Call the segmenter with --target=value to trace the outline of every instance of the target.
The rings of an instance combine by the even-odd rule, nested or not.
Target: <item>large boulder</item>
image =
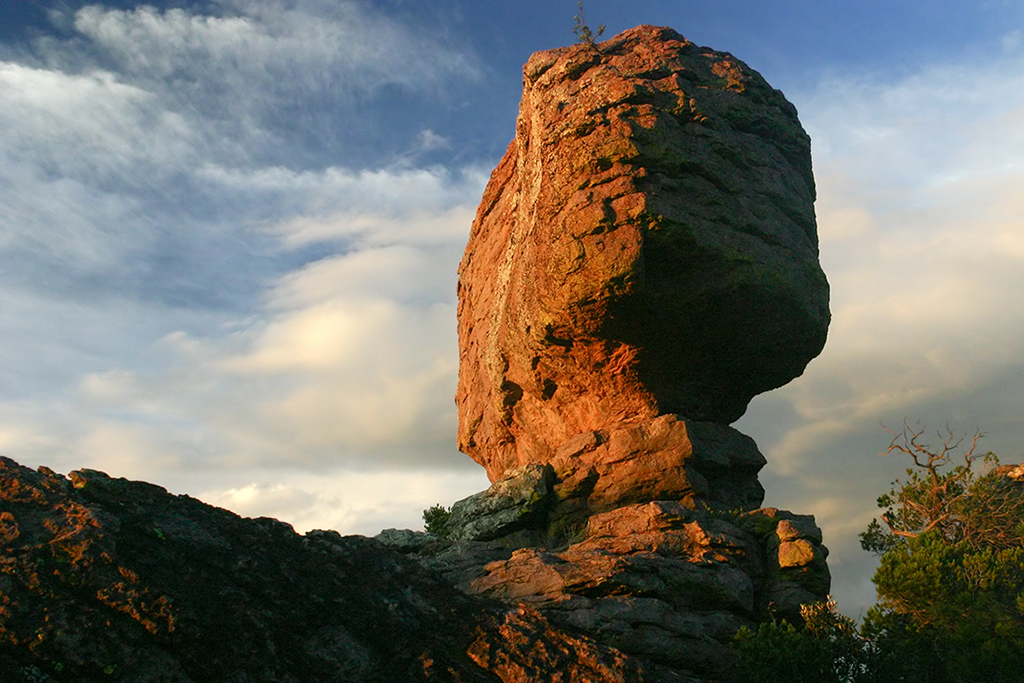
[[[460,379],[457,395],[460,449],[485,466],[492,480],[501,479],[506,470],[530,463],[550,463],[561,446],[579,434],[615,430],[617,424],[675,413],[685,419],[727,424],[739,418],[754,395],[782,385],[799,375],[824,344],[829,317],[827,283],[818,263],[809,139],[798,122],[795,108],[757,73],[731,55],[695,45],[671,29],[641,26],[595,46],[581,44],[534,54],[524,68],[524,89],[515,138],[488,182],[459,272]]]

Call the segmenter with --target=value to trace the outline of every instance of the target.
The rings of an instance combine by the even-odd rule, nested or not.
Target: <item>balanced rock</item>
[[[641,26],[595,46],[581,44],[534,54],[524,68],[524,89],[515,138],[488,182],[459,272],[460,379],[457,395],[460,449],[485,466],[492,480],[501,479],[507,470],[530,463],[552,463],[565,443],[588,433],[607,437],[624,424],[676,413],[683,419],[725,424],[740,418],[753,395],[782,385],[799,375],[824,344],[829,319],[827,282],[818,264],[809,139],[798,122],[795,108],[757,73],[731,55],[695,45],[671,29]]]

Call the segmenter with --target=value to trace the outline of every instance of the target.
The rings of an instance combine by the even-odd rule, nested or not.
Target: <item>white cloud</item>
[[[1018,302],[1024,286],[1024,162],[1024,64],[1019,57],[998,57],[988,63],[939,65],[897,83],[833,78],[816,92],[795,98],[813,141],[819,197],[817,204],[822,263],[832,288],[832,323],[826,348],[799,380],[755,400],[738,427],[757,439],[770,461],[763,478],[771,504],[816,512],[834,552],[830,560],[843,607],[855,612],[872,598],[870,585],[855,577],[869,570],[874,560],[857,546],[856,535],[875,513],[874,500],[909,463],[877,457],[890,441],[880,425],[898,427],[904,418],[940,429],[946,422],[962,432],[989,431],[984,446],[1001,453],[1006,461],[1020,461],[1024,431],[1018,417],[1024,405],[1024,311]]]
[[[111,358],[112,367],[84,373],[71,399],[62,400],[67,418],[47,420],[48,429],[64,434],[73,444],[66,451],[99,467],[86,451],[95,451],[113,470],[127,470],[124,452],[155,453],[161,449],[178,454],[165,467],[246,467],[286,462],[322,469],[344,464],[361,467],[374,462],[383,466],[413,463],[435,467],[468,467],[469,461],[454,451],[455,413],[452,399],[456,383],[455,290],[456,270],[469,225],[467,209],[444,214],[452,224],[439,225],[435,216],[421,224],[411,217],[402,222],[402,230],[416,237],[405,244],[367,247],[328,257],[283,275],[266,290],[265,306],[252,315],[200,337],[178,330],[137,349],[150,359],[149,368],[132,369]],[[370,245],[380,241],[368,227],[362,239]],[[384,234],[392,231],[394,218],[380,221]],[[368,215],[367,226],[379,224]]]
[[[5,143],[0,151],[0,249],[17,250],[34,254],[37,258],[81,270],[115,267],[132,254],[144,250],[153,243],[152,221],[140,217],[144,202],[118,180],[133,169],[163,165],[178,167],[190,161],[190,132],[177,115],[160,111],[148,93],[119,81],[113,74],[104,72],[76,75],[0,62],[0,127]]]
[[[475,69],[464,56],[447,51],[425,31],[394,22],[385,15],[367,10],[366,4],[344,0],[332,2],[282,2],[222,1],[222,16],[195,14],[183,9],[159,10],[146,6],[130,10],[112,10],[96,5],[83,8],[76,13],[73,26],[118,63],[119,70],[167,86],[195,86],[200,70],[207,90],[211,80],[228,85],[233,93],[295,86],[295,80],[321,89],[340,88],[350,93],[377,88],[389,82],[412,88],[424,87],[453,72],[474,75]]]
[[[195,159],[196,132],[181,114],[164,109],[153,93],[126,82],[116,74],[99,69],[79,74],[67,73],[54,69],[35,68],[8,62],[0,64],[0,84],[5,94],[0,110],[0,121],[7,132],[5,154],[25,164],[41,168],[50,176],[77,177],[122,171],[125,165],[142,161],[179,166]]]
[[[83,8],[73,16],[74,38],[40,38],[33,59],[0,63],[0,260],[0,318],[6,333],[0,356],[8,370],[0,382],[0,446],[8,457],[65,471],[86,466],[224,500],[255,514],[284,514],[299,525],[353,528],[386,518],[414,499],[418,508],[467,494],[427,495],[433,482],[483,479],[454,447],[455,270],[485,177],[478,169],[415,168],[417,154],[446,149],[449,141],[418,124],[402,140],[391,122],[377,123],[369,106],[381,97],[434,98],[454,82],[480,76],[472,55],[439,40],[425,27],[400,23],[362,2],[237,2],[215,3],[208,14],[183,10]],[[374,472],[412,467],[417,474],[392,476],[413,498],[375,479],[379,502],[345,488],[365,486]],[[385,133],[391,147],[368,161],[347,153],[349,145]]]
[[[165,110],[178,113],[200,127],[205,148],[235,166],[262,159],[264,163],[287,163],[297,157],[323,162],[355,141],[352,137],[368,131],[360,108],[389,87],[422,94],[439,91],[453,79],[478,79],[481,73],[473,57],[439,42],[427,29],[399,23],[361,2],[301,0],[297,2],[222,2],[213,6],[216,14],[200,14],[182,9],[159,10],[146,6],[128,10],[115,10],[96,5],[79,9],[74,18],[74,28],[86,39],[93,62],[115,71],[126,81],[156,96]],[[80,44],[46,43],[47,62],[65,70],[78,72],[83,55]]]
[[[209,503],[227,508],[246,516],[269,516],[288,521],[300,532],[315,528],[335,529],[344,534],[374,535],[387,527],[423,529],[422,510],[439,503],[447,504],[487,486],[483,471],[449,472],[417,471],[414,467],[402,470],[368,471],[349,471],[311,476],[300,472],[286,472],[287,483],[276,483],[285,473],[276,470],[258,471],[252,474],[260,479],[239,487],[226,489],[207,489],[196,492],[197,497]]]
[[[361,2],[223,2],[212,15],[177,9],[114,10],[94,4],[74,14],[75,39],[48,37],[35,42],[35,61],[0,62],[0,132],[5,142],[0,155],[0,251],[9,263],[4,284],[98,294],[148,298],[176,305],[247,307],[264,280],[275,277],[301,257],[281,255],[266,226],[348,213],[350,220],[360,220],[371,200],[398,205],[390,218],[401,218],[410,206],[445,211],[460,202],[442,173],[408,168],[402,173],[357,170],[366,160],[346,153],[352,145],[398,140],[372,158],[378,168],[403,161],[401,144],[418,150],[427,142],[437,149],[441,138],[416,129],[405,135],[375,121],[368,104],[379,93],[395,87],[424,99],[456,82],[480,75],[473,56],[438,41],[424,28],[399,23]]]

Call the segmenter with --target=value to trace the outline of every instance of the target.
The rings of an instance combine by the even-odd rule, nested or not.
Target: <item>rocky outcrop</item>
[[[512,605],[524,605],[541,613],[554,625],[588,636],[641,662],[645,681],[724,680],[735,655],[728,645],[738,629],[771,618],[785,618],[798,624],[801,605],[822,600],[828,591],[830,580],[821,533],[811,517],[768,508],[747,513],[694,509],[674,500],[628,505],[592,517],[559,546],[524,536],[522,531],[488,542],[437,543],[420,553],[421,561],[469,594],[492,597]]]
[[[271,519],[247,519],[146,483],[113,478],[87,469],[64,477],[44,468],[36,472],[0,457],[0,679],[5,683],[120,681],[129,683],[322,682],[355,683],[410,681],[567,681],[638,681],[639,662],[589,638],[557,627],[536,611],[505,607],[495,601],[463,593],[418,563],[373,540],[318,530],[299,536],[287,524]],[[547,665],[557,666],[561,677],[520,677],[518,673]],[[548,645],[547,660],[537,648]]]
[[[506,536],[521,529],[542,528],[546,525],[548,512],[553,500],[552,494],[553,472],[549,466],[528,465],[509,472],[507,477],[484,491],[459,501],[453,505],[448,526],[448,536],[457,541],[483,541]]]
[[[760,506],[765,493],[756,476],[766,462],[753,440],[730,427],[754,395],[791,381],[823,347],[829,320],[827,283],[818,263],[809,142],[790,103],[752,70],[730,55],[694,45],[671,29],[639,26],[597,46],[585,44],[534,54],[527,63],[516,135],[486,188],[459,272],[459,447],[487,469],[492,487],[454,505],[443,542],[423,543],[416,556],[465,592],[535,611],[557,626],[581,634],[639,661],[645,682],[728,680],[733,654],[729,644],[739,628],[777,617],[799,622],[801,605],[825,599],[830,580],[821,533],[812,517]]]
[[[809,143],[791,104],[754,71],[729,54],[697,46],[670,29],[641,26],[594,47],[582,44],[534,54],[524,68],[524,90],[515,137],[486,188],[459,272],[460,381],[457,395],[460,449],[485,466],[493,482],[503,478],[507,470],[531,463],[553,463],[580,435],[609,433],[665,414],[726,425],[741,416],[751,397],[795,378],[822,348],[829,318],[827,283],[818,264]]]
[[[766,462],[753,440],[728,426],[684,420],[670,414],[646,420],[623,421],[606,430],[582,433],[566,441],[555,453],[550,464],[555,476],[554,492],[558,499],[555,517],[573,520],[628,504],[656,500],[680,500],[692,507],[703,505],[715,508],[750,510],[759,507],[765,494],[756,476]]]

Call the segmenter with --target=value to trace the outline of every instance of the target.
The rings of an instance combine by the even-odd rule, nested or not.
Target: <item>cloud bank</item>
[[[770,462],[764,479],[771,503],[816,513],[834,550],[830,563],[846,604],[871,604],[874,592],[869,583],[871,558],[859,549],[856,538],[875,514],[874,501],[909,463],[876,457],[890,442],[882,425],[899,430],[904,419],[926,425],[933,434],[947,425],[961,433],[987,432],[982,444],[1010,462],[1021,461],[1024,431],[1018,418],[1024,406],[1024,311],[1019,302],[1024,272],[1024,58],[1011,52],[986,61],[936,65],[895,83],[854,77],[828,79],[812,92],[794,97],[813,142],[821,259],[832,288],[832,323],[826,348],[798,381],[755,400],[739,427],[756,437]],[[861,576],[859,590],[851,586],[852,576]]]
[[[27,52],[0,63],[0,125],[6,144],[0,152],[0,282],[8,294],[0,309],[7,333],[0,356],[11,371],[0,386],[0,445],[11,458],[64,470],[87,466],[160,483],[244,510],[348,530],[355,519],[400,518],[415,526],[425,481],[442,482],[429,498],[477,489],[481,478],[454,449],[454,393],[457,357],[454,322],[455,271],[485,176],[476,168],[415,167],[418,153],[445,147],[446,140],[429,129],[396,129],[392,120],[374,127],[373,112],[399,93],[426,99],[443,97],[446,88],[480,77],[475,57],[357,2],[219,2],[209,14],[185,10],[83,8],[67,18],[72,37],[43,37]],[[386,136],[404,140],[370,159],[361,154],[363,145]]]

